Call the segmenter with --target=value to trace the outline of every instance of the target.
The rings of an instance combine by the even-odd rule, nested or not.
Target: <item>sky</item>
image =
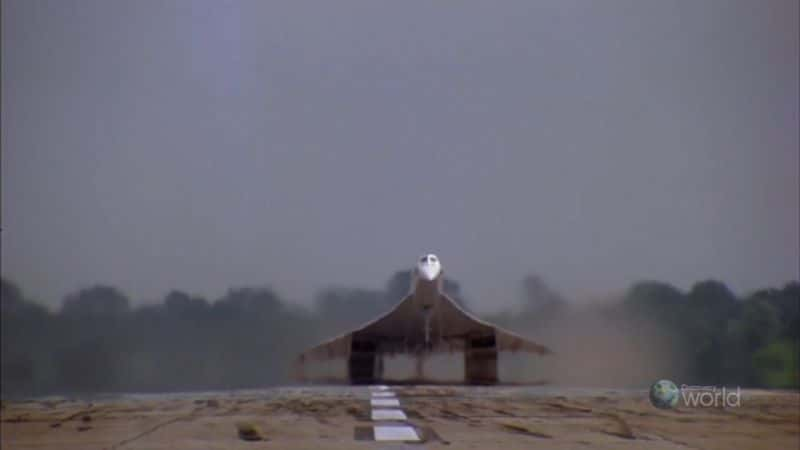
[[[435,251],[476,310],[494,310],[514,303],[523,277],[534,272],[568,296],[588,298],[622,290],[640,279],[662,280],[687,290],[697,280],[719,278],[740,294],[800,277],[800,159],[798,121],[798,2],[794,0],[658,0],[454,2],[322,1],[3,0],[2,11],[2,276],[17,282],[28,296],[54,307],[66,294],[99,282],[118,286],[136,302],[159,300],[174,287],[215,299],[233,286],[269,285],[293,301],[308,302],[316,290],[332,285],[380,288],[395,270],[410,268],[420,254]]]

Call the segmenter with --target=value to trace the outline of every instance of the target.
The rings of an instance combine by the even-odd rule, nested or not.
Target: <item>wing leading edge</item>
[[[295,365],[295,375],[298,380],[345,382],[373,382],[377,380],[388,380],[389,373],[398,370],[410,372],[406,378],[415,382],[436,382],[436,379],[429,379],[424,370],[424,360],[435,356],[455,367],[464,367],[461,375],[456,374],[451,377],[456,382],[467,381],[493,383],[497,382],[497,365],[499,352],[523,352],[538,356],[543,356],[552,353],[548,348],[515,333],[481,320],[463,309],[448,296],[441,294],[441,300],[423,314],[413,301],[413,294],[406,297],[387,313],[349,332],[323,342],[300,354]],[[413,368],[396,368],[406,357],[417,362]]]

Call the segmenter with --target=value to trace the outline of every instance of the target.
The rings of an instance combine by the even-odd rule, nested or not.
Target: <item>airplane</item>
[[[413,269],[410,291],[392,310],[354,330],[321,343],[299,355],[295,363],[295,378],[301,381],[358,384],[386,383],[397,384],[494,384],[512,382],[519,383],[518,370],[503,370],[497,360],[518,359],[520,351],[537,358],[553,353],[546,347],[479,319],[463,309],[443,291],[444,273],[441,261],[434,253],[422,255]]]

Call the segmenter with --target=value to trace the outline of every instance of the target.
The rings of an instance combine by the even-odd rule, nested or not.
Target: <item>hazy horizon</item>
[[[411,267],[420,253],[435,252],[476,310],[493,310],[513,302],[525,275],[533,273],[571,297],[603,296],[643,279],[656,279],[687,289],[693,282],[714,277],[740,293],[797,279],[800,274],[800,191],[798,2],[790,0],[742,1],[563,1],[439,4],[287,2],[2,1],[2,275],[18,283],[28,296],[53,306],[65,295],[98,282],[118,287],[135,301],[154,301],[174,288],[216,299],[232,286],[269,285],[290,300],[307,302],[317,289],[330,285],[381,287],[394,271]]]

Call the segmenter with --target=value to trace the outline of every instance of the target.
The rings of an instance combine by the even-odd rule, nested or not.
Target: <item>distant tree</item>
[[[132,310],[127,297],[115,287],[99,285],[68,295],[57,314],[28,299],[14,283],[3,278],[0,286],[0,387],[4,395],[110,391],[159,391],[256,387],[288,381],[290,363],[299,352],[325,338],[351,329],[387,311],[409,293],[411,271],[397,271],[381,290],[339,286],[318,292],[313,310],[286,303],[269,287],[247,287],[232,289],[213,303],[178,290],[168,293],[161,303],[140,305]],[[691,362],[685,382],[692,384],[734,384],[771,387],[798,387],[798,340],[800,336],[800,283],[794,281],[781,288],[759,290],[740,300],[723,284],[714,280],[696,283],[687,295],[668,284],[650,281],[634,284],[619,305],[602,309],[613,317],[646,319],[621,324],[658,329]],[[493,319],[524,333],[535,319],[547,318],[548,307],[566,304],[564,298],[537,276],[529,276],[522,283],[524,311],[498,313]],[[444,290],[458,301],[463,295],[457,281],[445,279]]]
[[[0,385],[0,391],[4,394],[18,392],[30,392],[35,389],[33,386],[35,378],[35,364],[31,355],[10,349],[4,349],[0,361],[0,380],[2,380],[2,385]]]
[[[205,316],[208,312],[210,308],[209,304],[205,299],[198,297],[194,297],[182,291],[173,290],[165,297],[164,304],[168,314],[184,317],[199,318]]]
[[[0,278],[0,303],[5,309],[6,301],[10,304],[17,303],[22,300],[22,294],[18,286],[14,283],[4,278]]]
[[[534,310],[554,304],[559,304],[565,302],[564,298],[547,284],[539,275],[531,274],[525,277],[522,282],[523,290],[523,297],[526,308]]]
[[[118,381],[122,373],[122,366],[121,361],[126,355],[121,353],[114,339],[108,339],[109,331],[102,336],[98,336],[84,340],[75,345],[59,349],[56,353],[55,361],[59,382],[66,386],[71,390],[85,392],[109,391],[118,388]]]
[[[690,326],[691,318],[686,315],[687,301],[685,294],[670,284],[656,281],[644,281],[633,284],[627,291],[620,306],[622,314],[645,319],[647,321],[637,320],[636,323],[646,323],[659,328],[661,332],[680,340]]]
[[[42,318],[48,316],[48,310],[40,305],[30,301],[24,297],[22,292],[16,284],[4,278],[0,279],[0,316],[4,317],[9,316],[14,316],[18,319],[22,317],[31,318]]]
[[[731,321],[732,324],[736,324],[740,338],[740,342],[749,352],[765,346],[777,337],[780,330],[780,320],[776,310],[769,302],[756,298],[745,300],[742,305],[740,317]]]
[[[756,370],[757,380],[761,386],[772,388],[795,389],[800,388],[800,343],[787,339],[781,339],[771,342],[753,354],[753,366]]]
[[[25,307],[25,303],[20,290],[17,285],[3,278],[0,281],[0,312],[2,315],[9,314],[13,314]]]
[[[781,292],[781,300],[777,301],[773,304],[777,309],[782,320],[782,326],[781,337],[800,343],[800,281],[794,281],[785,285]]]
[[[749,378],[747,373],[730,370],[741,365],[737,362],[747,357],[747,351],[741,347],[737,341],[742,336],[730,331],[739,325],[747,325],[743,322],[736,322],[741,316],[741,303],[724,283],[714,280],[707,280],[696,283],[690,290],[687,296],[687,308],[685,312],[686,334],[692,341],[692,352],[696,375],[699,381],[706,384],[723,384],[734,379],[745,380]]]
[[[245,316],[259,316],[277,314],[283,307],[279,297],[271,288],[263,287],[257,288],[245,287],[241,288],[230,289],[224,297],[213,304],[212,309],[214,314],[218,314],[220,318],[231,318]]]
[[[398,270],[390,277],[385,286],[385,294],[388,299],[392,299],[396,303],[409,294],[411,288],[412,272],[409,270]]]
[[[113,287],[104,285],[97,285],[67,296],[64,301],[61,310],[61,314],[68,317],[77,318],[120,316],[124,315],[130,312],[130,307],[128,298],[117,289]]]
[[[316,308],[319,313],[320,327],[328,334],[337,334],[362,324],[385,312],[400,300],[399,298],[392,299],[380,291],[356,288],[330,287],[319,292],[315,297]]]
[[[753,356],[756,351],[772,342],[779,333],[779,319],[774,308],[767,302],[758,298],[749,298],[743,302],[738,315],[728,320],[727,330],[718,334],[713,330],[705,330],[706,334],[703,342],[708,342],[714,339],[719,343],[720,352],[722,356],[722,366],[719,377],[721,382],[742,385],[757,385],[763,381],[758,372],[758,368],[753,365]],[[700,352],[699,357],[704,357],[704,353]]]
[[[3,278],[0,282],[0,390],[3,394],[23,393],[34,394],[41,390],[48,381],[44,368],[54,341],[53,336],[52,318],[47,309],[26,299],[16,284]]]
[[[461,287],[459,282],[455,280],[448,278],[444,278],[442,288],[445,294],[449,297],[464,310],[470,311],[469,304],[462,293]]]
[[[522,280],[523,300],[523,311],[541,315],[551,315],[555,313],[566,304],[564,297],[548,285],[539,275],[533,274],[529,274]]]
[[[459,297],[462,295],[460,283],[458,281],[447,278],[443,279],[443,289],[445,293],[452,297]]]
[[[772,288],[759,290],[751,294],[748,298],[750,300],[760,300],[766,302],[774,308],[779,320],[779,337],[800,340],[800,282],[794,281],[785,285],[782,289]]]
[[[628,289],[623,301],[624,305],[634,311],[642,311],[648,314],[655,312],[665,312],[671,315],[675,312],[681,313],[685,305],[686,299],[685,295],[679,290],[670,284],[656,281],[642,281],[635,284]]]
[[[729,318],[737,316],[740,305],[736,297],[732,292],[724,283],[714,280],[705,280],[697,283],[692,287],[687,296],[689,311],[695,318],[702,318],[708,327],[713,327],[714,331],[718,332],[724,329]]]

